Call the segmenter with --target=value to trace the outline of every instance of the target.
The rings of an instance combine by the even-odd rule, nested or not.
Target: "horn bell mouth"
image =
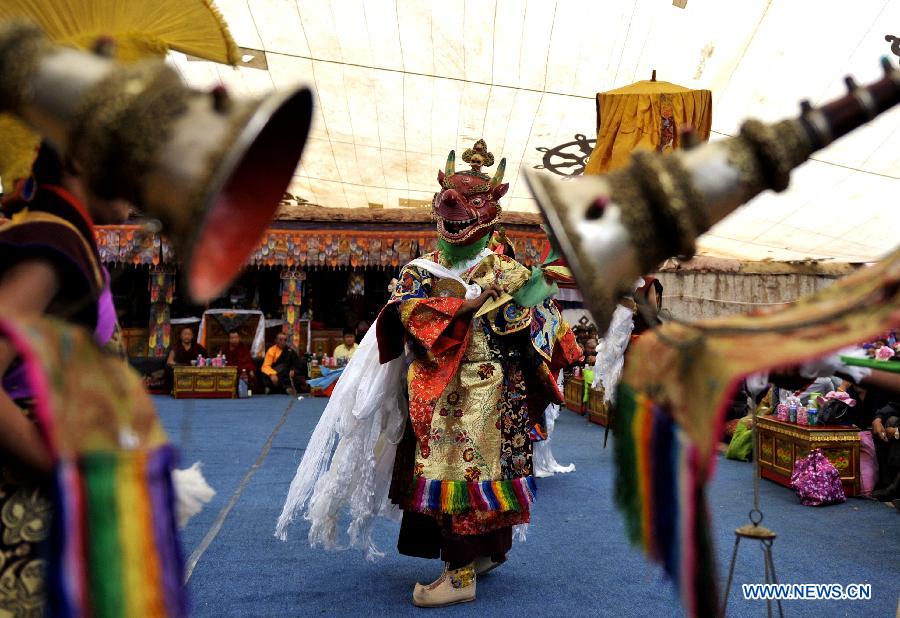
[[[610,194],[610,188],[603,177],[587,176],[575,182],[564,183],[528,169],[522,169],[523,176],[548,226],[553,244],[565,259],[584,298],[585,303],[600,332],[605,332],[609,325],[619,297],[629,291],[629,285],[641,274],[631,233],[620,215],[621,208]],[[597,195],[606,195],[612,199],[608,217],[603,220],[593,220],[589,213],[590,204]]]
[[[271,96],[263,101],[247,121],[221,165],[214,172],[207,189],[202,211],[207,213],[200,226],[186,263],[188,293],[196,303],[205,303],[217,297],[240,272],[274,217],[299,163],[311,124],[313,104],[312,92],[306,88],[298,88],[286,93]]]

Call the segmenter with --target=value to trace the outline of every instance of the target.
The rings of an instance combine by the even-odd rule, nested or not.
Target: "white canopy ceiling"
[[[817,104],[843,93],[842,77],[850,72],[860,84],[879,77],[879,57],[892,54],[884,35],[900,35],[900,0],[821,0],[813,4],[788,0],[688,0],[684,10],[665,0],[216,0],[240,47],[263,51],[267,68],[229,68],[172,54],[171,59],[191,85],[204,88],[222,82],[237,94],[258,95],[301,81],[312,85],[317,93],[313,130],[291,192],[325,207],[405,206],[430,200],[437,187],[435,176],[450,149],[462,150],[483,136],[492,152],[509,160],[506,177],[512,188],[504,200],[507,210],[534,210],[534,206],[518,168],[541,164],[543,154],[536,149],[572,141],[575,133],[596,137],[595,93],[649,78],[654,68],[661,80],[713,91],[713,140],[735,134],[741,121],[750,116],[772,121],[795,114],[803,97]],[[743,259],[872,261],[897,245],[900,211],[894,202],[900,185],[900,110],[894,110],[821,152],[795,173],[790,190],[781,195],[764,194],[717,226],[702,239],[702,254]],[[248,64],[260,64],[262,54],[247,53]]]

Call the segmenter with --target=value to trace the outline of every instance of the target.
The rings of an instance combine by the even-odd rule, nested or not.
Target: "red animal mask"
[[[472,149],[467,149],[463,154],[463,160],[471,165],[471,170],[455,172],[455,151],[449,153],[445,170],[437,173],[442,190],[434,195],[433,212],[437,221],[439,236],[447,242],[456,245],[466,245],[476,241],[491,231],[494,224],[498,222],[501,211],[498,201],[507,192],[509,184],[501,184],[505,168],[505,159],[501,160],[493,178],[481,172],[482,166],[492,167],[494,160],[493,154],[488,152],[484,140],[478,140]]]

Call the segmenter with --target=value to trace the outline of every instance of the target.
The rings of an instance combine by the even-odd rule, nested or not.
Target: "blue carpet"
[[[196,551],[246,478],[243,490],[197,562],[189,586],[195,616],[410,616],[424,613],[410,604],[414,581],[430,581],[440,573],[440,563],[399,556],[394,549],[399,525],[381,520],[376,528],[376,541],[387,557],[372,565],[358,551],[330,552],[307,547],[305,521],[295,522],[285,543],[273,538],[274,525],[299,459],[325,403],[324,399],[271,396],[243,400],[177,401],[162,396],[155,399],[171,439],[181,446],[183,463],[203,461],[205,474],[218,493],[213,502],[189,523],[182,537],[186,557]],[[553,450],[561,464],[576,463],[577,472],[538,481],[539,491],[526,544],[516,544],[506,565],[478,582],[478,602],[436,610],[442,616],[485,615],[498,616],[620,616],[683,615],[671,585],[626,542],[621,517],[612,504],[612,448],[602,449],[603,429],[566,410],[558,421]],[[801,507],[792,491],[762,480],[762,504],[766,524],[780,535],[774,545],[774,559],[779,581],[793,583],[870,583],[874,594],[870,601],[815,601],[783,603],[787,616],[893,616],[897,610],[900,575],[900,513],[879,503],[853,499],[844,504],[820,508]],[[709,494],[720,572],[725,575],[734,542],[734,528],[745,523],[752,499],[751,465],[721,459]],[[765,603],[742,600],[739,584],[763,581],[762,554],[754,544],[743,542],[729,605],[729,616],[765,616]],[[266,442],[274,435],[269,452],[261,459]]]

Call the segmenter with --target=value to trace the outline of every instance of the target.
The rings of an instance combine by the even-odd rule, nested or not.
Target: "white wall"
[[[655,274],[664,286],[663,306],[680,319],[693,320],[750,312],[755,309],[794,301],[829,285],[843,274],[840,268],[796,268],[802,272],[788,272],[789,266],[780,264],[764,264],[754,265],[744,262],[735,262],[722,268],[680,268],[676,270],[667,269]],[[849,272],[853,267],[847,266],[843,272]],[[772,270],[777,272],[758,272]]]

